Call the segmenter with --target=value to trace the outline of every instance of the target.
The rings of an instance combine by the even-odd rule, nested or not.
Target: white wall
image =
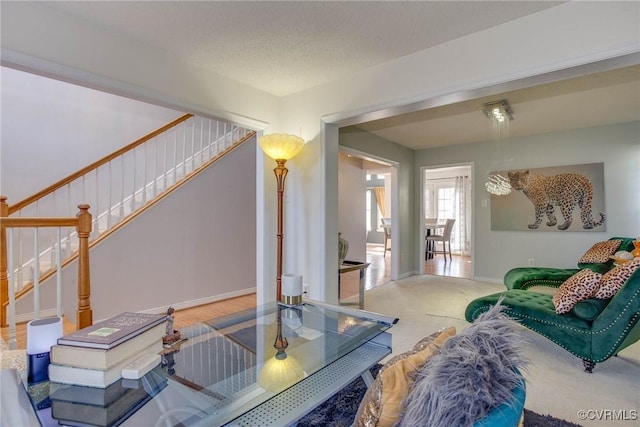
[[[2,2],[0,45],[2,49],[2,59],[14,66],[30,68],[69,81],[73,81],[101,89],[186,111],[203,113],[253,126],[264,126],[267,122],[274,126],[278,124],[278,98],[203,69],[180,62],[178,58],[162,50],[143,44],[47,6],[45,2]]]
[[[146,308],[185,304],[212,297],[229,296],[255,291],[256,284],[255,171],[255,140],[250,140],[163,200],[92,250],[91,274],[96,319],[102,318],[100,309],[108,311],[110,306],[117,306],[122,311],[134,311]]]
[[[474,162],[475,223],[474,277],[500,282],[505,272],[515,266],[526,266],[529,258],[535,259],[536,265],[566,268],[575,268],[579,257],[594,243],[615,236],[636,237],[640,232],[640,192],[637,183],[640,178],[640,122],[630,123],[539,135],[523,138],[511,138],[509,142],[513,159],[507,169],[521,169],[604,162],[605,176],[605,208],[607,216],[605,232],[520,232],[492,231],[490,220],[490,198],[484,187],[487,174],[496,161],[493,141],[416,151],[415,157],[416,171],[416,181],[420,179],[419,167],[443,165],[466,162]],[[414,196],[419,199],[419,187]],[[487,202],[487,207],[482,206],[483,199]]]
[[[338,124],[354,123],[366,113],[504,82],[640,51],[638,36],[640,2],[570,2],[361,72],[347,78],[279,99],[188,65],[177,63],[176,59],[122,37],[91,26],[32,2],[3,3],[1,39],[4,57],[37,68],[49,68],[28,58],[39,58],[72,69],[51,67],[59,74],[69,73],[74,79],[134,93],[173,105],[187,105],[220,114],[237,115],[269,124],[268,131],[298,133],[302,127],[303,137],[310,141],[303,152],[287,164],[291,173],[287,191],[294,203],[287,206],[287,232],[284,245],[296,249],[287,255],[288,268],[300,271],[310,283],[310,296],[335,302],[336,269],[337,235],[337,173]],[[266,210],[262,249],[270,246],[275,214],[274,205],[264,198]],[[402,246],[401,273],[413,271],[418,256]],[[263,176],[267,184],[258,194],[271,192],[272,168],[265,167]],[[267,265],[273,265],[276,255],[267,252]],[[8,55],[6,49],[30,56]],[[476,245],[483,246],[483,236],[477,236]]]
[[[0,194],[7,196],[10,205],[16,203],[95,161],[182,116],[184,112],[157,106],[8,68],[0,68],[2,125],[1,129]]]
[[[349,242],[349,250],[347,254],[347,259],[357,261],[366,261],[366,224],[365,220],[366,200],[365,194],[366,190],[366,173],[363,167],[363,160],[355,157],[350,157],[343,153],[339,154],[339,170],[338,174],[339,196],[338,205],[339,209],[338,214],[339,232],[341,232],[343,238]]]

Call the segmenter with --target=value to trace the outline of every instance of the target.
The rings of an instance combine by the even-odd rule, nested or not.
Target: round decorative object
[[[338,265],[341,266],[346,258],[347,253],[349,248],[349,244],[347,240],[341,237],[341,233],[339,233],[338,240]]]
[[[634,259],[634,257],[631,252],[625,251],[618,251],[612,256],[611,257],[617,265],[619,265],[627,262]]]

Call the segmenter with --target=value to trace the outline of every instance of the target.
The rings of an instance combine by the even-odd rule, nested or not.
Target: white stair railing
[[[62,236],[62,229],[73,227],[79,240],[78,249],[77,304],[76,321],[78,328],[86,327],[92,324],[92,312],[90,303],[89,248],[88,240],[92,225],[92,217],[89,211],[89,206],[85,204],[78,205],[79,212],[74,217],[8,217],[8,207],[5,196],[0,196],[0,304],[2,308],[0,315],[0,322],[2,326],[8,325],[8,342],[11,349],[16,348],[16,299],[20,292],[20,284],[16,279],[15,275],[18,270],[15,266],[15,259],[19,249],[14,238],[17,231],[24,230],[31,231],[33,236],[34,258],[38,264],[40,257],[38,248],[42,239],[47,232],[54,237],[56,250],[55,263],[49,274],[56,277],[55,307],[46,308],[54,311],[48,315],[62,316],[62,270],[63,264],[60,251]],[[26,320],[39,319],[43,310],[41,306],[40,289],[41,280],[40,273],[36,268],[34,272],[32,282],[33,310]],[[54,302],[50,301],[49,306]]]
[[[31,197],[9,207],[9,217],[51,217],[72,215],[78,201],[89,204],[94,212],[92,233],[88,242],[93,242],[120,225],[129,217],[142,209],[159,196],[184,181],[203,167],[216,160],[253,135],[252,131],[227,122],[186,114],[165,126],[75,173]],[[19,290],[55,266],[56,248],[60,247],[63,261],[77,252],[77,239],[73,230],[64,230],[60,240],[48,235],[34,239],[30,231],[19,229],[13,235],[15,250],[14,268],[11,273]]]

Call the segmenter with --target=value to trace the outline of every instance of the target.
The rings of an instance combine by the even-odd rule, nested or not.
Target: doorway
[[[473,173],[471,163],[452,166],[429,168],[423,168],[422,175],[422,197],[419,217],[423,219],[423,233],[425,237],[421,252],[424,256],[423,274],[463,278],[472,278],[473,273],[471,239],[472,234],[473,214],[472,204]],[[445,237],[446,242],[427,243],[426,238],[429,234],[443,235],[446,229],[444,225],[447,220],[453,220],[450,235]],[[446,255],[442,253],[446,244]]]
[[[393,255],[392,246],[393,242],[391,205],[392,187],[391,182],[392,168],[388,165],[370,161],[364,161],[365,173],[365,203],[366,255],[367,260],[370,264],[368,274],[370,281],[368,285],[372,288],[389,282],[391,278],[391,260]]]
[[[394,268],[397,276],[397,254],[394,250],[398,243],[392,238],[385,240],[384,219],[391,220],[391,225],[388,229],[392,236],[397,224],[393,224],[392,218],[397,210],[397,188],[396,166],[383,160],[353,149],[341,147],[338,156],[338,222],[340,235],[349,242],[347,260],[363,261],[371,263],[365,272],[364,282],[365,290],[390,282],[394,277]],[[348,273],[341,275],[340,298],[348,297],[353,291],[357,292],[358,272],[354,272],[353,277]]]

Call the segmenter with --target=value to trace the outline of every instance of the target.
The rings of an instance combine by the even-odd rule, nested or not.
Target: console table
[[[365,262],[351,261],[346,260],[339,266],[338,285],[338,298],[340,298],[340,281],[341,274],[357,270],[359,270],[359,309],[364,309],[364,293],[365,281],[364,279],[366,270],[370,264]]]
[[[364,311],[306,300],[299,306],[289,306],[273,303],[197,324],[181,329],[182,337],[187,340],[163,352],[163,363],[139,380],[129,380],[127,387],[140,387],[157,390],[144,401],[124,416],[123,426],[222,426],[291,425],[359,376],[363,376],[368,385],[371,381],[370,368],[391,353],[391,336],[387,331],[398,319]],[[274,389],[273,384],[265,381],[267,365],[281,361],[296,362],[301,374],[299,378],[291,379]],[[54,416],[55,391],[61,387],[79,387],[48,383],[50,406],[44,404],[43,396],[30,396],[42,426],[59,425]],[[274,348],[277,336],[286,338],[285,358]],[[276,378],[287,377],[281,373]]]

